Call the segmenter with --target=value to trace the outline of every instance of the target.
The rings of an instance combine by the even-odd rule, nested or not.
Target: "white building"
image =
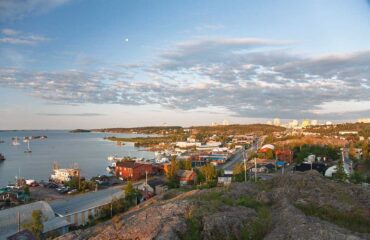
[[[80,170],[78,169],[54,169],[54,173],[51,176],[51,180],[56,181],[54,182],[64,183],[69,181],[73,178],[71,177],[79,177],[80,175]]]
[[[318,121],[316,120],[311,120],[311,125],[314,126],[318,125]]]
[[[281,122],[279,118],[275,118],[274,120],[273,118],[273,125],[278,126],[280,126]]]

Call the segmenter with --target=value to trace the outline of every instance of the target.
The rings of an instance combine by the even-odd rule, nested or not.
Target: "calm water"
[[[140,150],[139,148],[134,147],[132,143],[127,143],[123,146],[117,146],[114,142],[103,140],[104,136],[136,137],[146,135],[132,134],[118,134],[96,133],[70,133],[67,131],[6,131],[0,133],[0,140],[4,140],[6,143],[0,143],[0,153],[6,156],[6,160],[0,163],[0,186],[7,185],[9,181],[14,182],[15,176],[19,175],[19,171],[21,176],[27,179],[47,180],[51,173],[53,163],[56,161],[61,168],[71,167],[75,162],[80,166],[82,176],[89,178],[98,175],[107,174],[105,169],[109,164],[106,157],[113,154],[120,156],[127,156],[149,158],[153,158],[155,153]],[[27,149],[27,145],[23,141],[23,136],[40,136],[45,134],[48,138],[44,140],[33,140],[29,143],[33,153],[28,154],[23,152]],[[19,146],[12,146],[11,137],[17,137],[22,138]]]

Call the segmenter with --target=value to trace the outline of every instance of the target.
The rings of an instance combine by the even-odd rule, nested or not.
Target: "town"
[[[0,189],[0,212],[1,236],[8,237],[14,234],[40,234],[44,239],[62,235],[74,230],[93,226],[116,215],[141,205],[155,196],[160,196],[172,189],[180,188],[186,191],[228,186],[234,182],[254,182],[269,181],[277,175],[291,174],[295,172],[316,171],[331,181],[343,181],[368,187],[370,182],[370,161],[369,156],[370,126],[369,120],[360,120],[356,123],[335,124],[327,123],[319,125],[314,121],[303,120],[300,126],[295,122],[282,127],[279,120],[275,119],[272,124],[230,125],[226,123],[187,128],[177,127],[159,127],[128,129],[96,129],[92,131],[111,132],[137,132],[157,135],[149,137],[126,139],[112,137],[106,140],[111,141],[127,142],[132,141],[155,152],[155,159],[134,158],[126,156],[106,156],[109,164],[107,170],[109,174],[88,179],[83,177],[77,164],[71,168],[61,168],[54,162],[49,180],[40,182],[34,180],[20,178],[13,184]],[[36,224],[36,214],[48,217],[47,221],[41,221],[43,228],[29,233],[25,223]]]

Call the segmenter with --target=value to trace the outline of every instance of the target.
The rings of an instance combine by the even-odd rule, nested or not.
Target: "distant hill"
[[[370,135],[370,123],[345,123],[343,124],[329,125],[311,126],[306,128],[305,131],[310,132],[314,132],[319,133],[322,135],[338,135],[340,131],[358,131],[360,136],[369,137]]]
[[[69,131],[72,133],[87,133],[91,132],[91,130],[79,129],[76,129],[74,130]]]

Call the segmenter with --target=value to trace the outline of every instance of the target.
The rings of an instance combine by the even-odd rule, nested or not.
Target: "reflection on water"
[[[6,185],[10,181],[14,181],[15,176],[20,175],[26,179],[47,180],[50,176],[53,163],[57,161],[60,167],[71,167],[75,162],[80,166],[82,175],[89,178],[101,174],[106,174],[106,168],[109,163],[107,160],[108,155],[116,154],[119,156],[125,156],[149,158],[154,158],[153,152],[144,151],[134,147],[133,143],[118,144],[103,139],[104,136],[131,137],[146,136],[135,134],[118,134],[96,133],[70,133],[67,131],[5,131],[0,133],[0,140],[6,141],[0,144],[0,153],[5,154],[6,160],[0,163],[0,186]],[[30,147],[33,153],[24,153],[27,148],[27,144],[23,142],[23,136],[41,136],[45,134],[48,138],[43,140],[39,139],[30,141]],[[21,138],[19,146],[12,146],[12,140],[15,136]]]

